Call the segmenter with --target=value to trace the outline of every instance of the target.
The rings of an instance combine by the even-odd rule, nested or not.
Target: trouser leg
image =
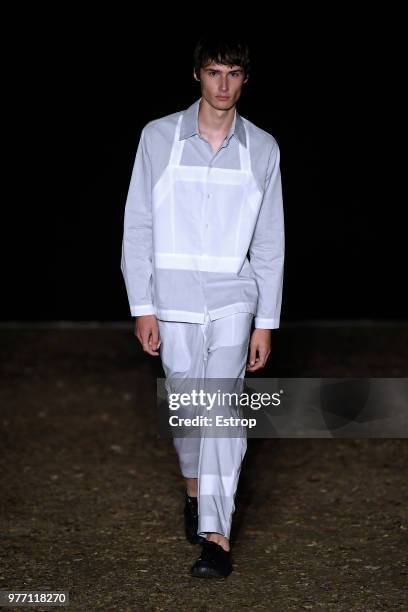
[[[247,448],[246,428],[241,426],[220,428],[215,425],[215,418],[217,414],[223,417],[242,417],[242,410],[238,403],[228,402],[217,402],[208,413],[212,413],[212,427],[203,427],[202,433],[198,466],[198,503],[199,517],[198,534],[204,535],[209,532],[217,532],[229,538],[235,505],[235,499],[242,462]],[[240,394],[242,392],[247,360],[249,340],[253,315],[249,313],[239,313],[213,321],[209,327],[205,340],[204,353],[206,353],[204,386],[206,391],[217,397],[218,389],[222,393]],[[226,432],[226,437],[220,437],[221,432]]]
[[[166,378],[165,385],[167,393],[186,393],[190,394],[192,390],[200,386],[204,373],[203,349],[205,337],[202,331],[204,325],[193,323],[166,321],[158,320],[161,341],[160,352],[162,363]],[[181,473],[186,478],[197,478],[200,447],[200,429],[191,427],[177,431],[173,428],[173,443],[178,456]],[[192,406],[177,410],[173,414],[195,417],[199,413],[199,409]]]

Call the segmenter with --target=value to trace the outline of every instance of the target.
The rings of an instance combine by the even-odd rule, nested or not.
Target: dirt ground
[[[280,612],[304,610],[365,611],[408,610],[408,494],[407,489],[408,439],[250,439],[242,468],[232,532],[233,572],[226,580],[201,580],[190,577],[189,570],[201,550],[184,540],[182,511],[184,486],[171,440],[158,438],[154,418],[156,378],[163,375],[159,359],[144,354],[132,332],[132,320],[126,329],[0,329],[2,366],[1,403],[1,504],[0,589],[29,590],[70,590],[70,610],[136,611],[141,610],[268,610]],[[408,327],[295,327],[287,326],[274,333],[271,360],[259,376],[407,377]]]

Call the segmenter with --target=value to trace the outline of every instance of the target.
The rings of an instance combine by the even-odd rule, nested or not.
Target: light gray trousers
[[[160,354],[166,378],[165,384],[167,393],[191,393],[192,389],[203,389],[216,397],[217,391],[241,394],[245,374],[253,314],[242,312],[211,321],[207,312],[204,324],[158,320],[161,341]],[[218,401],[211,410],[191,404],[176,411],[169,411],[169,415],[192,417],[199,415],[207,416],[213,419],[213,425],[195,428],[189,427],[184,429],[186,435],[173,436],[173,442],[177,452],[182,475],[187,478],[198,478],[198,509],[199,515],[198,534],[205,537],[207,532],[217,532],[229,538],[235,505],[234,501],[242,463],[247,447],[247,430],[243,426],[220,428],[215,426],[215,414],[231,417],[243,416],[239,403],[230,402],[227,406]],[[227,431],[225,438],[220,431]]]

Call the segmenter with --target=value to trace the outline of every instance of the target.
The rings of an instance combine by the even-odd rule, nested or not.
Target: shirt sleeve
[[[285,245],[283,204],[280,165],[280,151],[276,140],[270,154],[265,181],[265,189],[260,211],[251,242],[249,251],[250,257],[250,262],[256,277],[259,297],[257,310],[254,322],[255,328],[273,329],[279,327],[282,297]]]
[[[151,158],[149,154],[146,127],[142,131],[136,154],[125,207],[121,262],[121,269],[126,287],[131,315],[136,316],[155,314],[152,295],[153,271],[152,201],[151,192],[152,175],[151,168]]]

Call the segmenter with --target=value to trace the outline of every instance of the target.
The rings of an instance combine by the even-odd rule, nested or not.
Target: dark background
[[[5,120],[11,134],[6,155],[11,168],[5,176],[11,183],[4,211],[7,222],[3,227],[3,297],[0,315],[3,320],[127,320],[130,316],[120,265],[123,216],[128,186],[141,129],[150,120],[186,108],[201,95],[192,75],[192,53],[201,28],[193,11],[184,24],[173,11],[173,20],[166,24],[166,16],[113,15],[107,10],[90,16],[71,13],[25,15],[24,26],[16,22],[18,32],[9,50],[6,72],[11,81],[6,94],[11,109]],[[290,21],[258,15],[233,17],[223,26],[244,32],[252,47],[253,75],[238,104],[238,112],[272,134],[280,145],[286,233],[286,255],[282,321],[329,318],[341,319],[406,318],[407,304],[403,290],[406,259],[402,241],[404,230],[400,220],[401,202],[393,191],[396,172],[390,140],[394,132],[393,75],[381,30],[346,16],[337,30],[332,19],[295,28]],[[201,21],[207,27],[216,19],[212,8]]]

